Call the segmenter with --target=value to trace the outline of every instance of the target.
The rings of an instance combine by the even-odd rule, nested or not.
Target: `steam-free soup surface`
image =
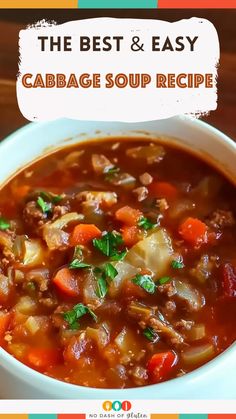
[[[25,364],[47,375],[70,383],[99,388],[127,388],[157,383],[185,374],[209,361],[228,347],[236,338],[236,257],[235,188],[212,168],[185,152],[154,142],[116,138],[85,143],[49,155],[17,174],[0,192],[0,343],[5,350]]]

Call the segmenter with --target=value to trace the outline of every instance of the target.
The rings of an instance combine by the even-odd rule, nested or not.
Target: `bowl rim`
[[[37,387],[39,383],[48,386],[53,385],[55,393],[66,394],[70,389],[72,396],[83,394],[84,392],[89,393],[93,396],[100,398],[108,398],[113,399],[125,397],[126,398],[132,397],[134,391],[138,398],[144,391],[153,390],[159,390],[171,392],[176,385],[188,386],[196,382],[199,378],[203,379],[211,372],[212,374],[222,366],[231,355],[236,353],[236,341],[225,350],[213,359],[202,366],[182,376],[160,383],[144,386],[120,389],[101,388],[89,387],[68,383],[54,378],[39,372],[19,361],[0,346],[0,367],[22,381],[27,382],[32,379],[31,383],[33,387]],[[217,137],[224,146],[234,152],[236,151],[236,143],[229,137],[218,129],[206,122],[195,118],[178,116],[169,119],[181,121],[186,124],[191,129],[199,129],[212,134]],[[12,133],[0,142],[0,154],[2,149],[10,143],[14,143],[19,136],[23,136],[45,127],[56,121],[47,121],[43,122],[31,123],[25,125]],[[129,128],[136,124],[122,123],[122,128]],[[64,147],[69,146],[65,142]],[[68,118],[64,121],[70,121]],[[155,121],[146,121],[150,123]],[[62,122],[62,119],[57,120]]]

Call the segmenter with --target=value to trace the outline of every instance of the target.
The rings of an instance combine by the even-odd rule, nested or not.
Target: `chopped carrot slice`
[[[150,195],[156,198],[164,198],[168,200],[168,201],[172,201],[176,199],[178,196],[178,191],[176,187],[170,183],[166,182],[153,182],[149,187],[149,191]]]
[[[171,351],[161,353],[157,353],[151,357],[149,361],[147,366],[148,372],[150,378],[153,383],[158,383],[168,378],[172,369],[175,365],[177,360],[177,357],[175,353]]]
[[[140,210],[132,208],[133,207],[127,206],[125,206],[116,211],[115,216],[116,220],[121,222],[128,226],[132,226],[137,225],[137,224],[139,220],[142,216],[142,212]]]
[[[78,296],[80,293],[79,287],[78,286],[78,282],[72,271],[68,268],[65,267],[57,271],[57,272],[53,278],[53,283],[57,286],[60,291],[69,296],[74,297]]]
[[[0,346],[1,344],[5,334],[8,329],[10,325],[11,317],[11,313],[8,313],[0,312]]]
[[[74,229],[70,237],[70,245],[73,246],[82,245],[86,245],[90,243],[93,239],[101,237],[102,232],[94,225],[92,224],[78,224]]]
[[[60,362],[60,352],[55,348],[31,348],[28,353],[27,355],[27,359],[30,365],[34,367],[34,368],[43,369],[47,368],[56,364]]]
[[[207,232],[208,230],[207,225],[200,220],[196,218],[189,217],[180,225],[179,229],[179,233],[185,241],[195,246],[196,245],[200,245],[207,242]]]
[[[140,239],[140,231],[137,226],[126,226],[121,229],[122,236],[125,246],[131,247],[132,246],[136,244]]]

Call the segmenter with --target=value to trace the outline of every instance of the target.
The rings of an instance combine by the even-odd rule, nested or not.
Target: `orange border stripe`
[[[35,0],[37,1],[31,0],[0,0],[0,8],[33,8],[37,9],[44,8],[64,8],[68,9],[73,8],[78,8],[78,0]]]
[[[158,0],[158,8],[187,8],[185,9],[194,8],[221,8],[225,9],[226,8],[235,8],[236,5],[235,0],[177,0]]]

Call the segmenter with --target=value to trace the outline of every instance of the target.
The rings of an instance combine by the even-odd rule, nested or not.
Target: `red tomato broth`
[[[233,320],[236,314],[235,298],[233,293],[234,277],[225,276],[224,271],[229,265],[228,272],[232,272],[236,264],[235,189],[226,179],[207,164],[182,150],[141,140],[116,139],[84,143],[58,151],[41,159],[15,175],[1,190],[0,219],[10,223],[9,228],[0,229],[0,317],[9,313],[12,319],[0,322],[1,342],[4,349],[24,363],[47,375],[69,383],[100,388],[126,388],[151,384],[179,376],[193,370],[218,355],[234,342],[236,333]],[[154,240],[155,251],[154,255],[147,254],[138,266],[132,249],[138,245],[139,258],[143,241],[148,249],[147,240]],[[134,268],[130,274],[127,270],[120,284],[116,286],[117,268],[127,262]],[[111,234],[105,248],[111,255],[103,254],[99,247],[108,230]],[[147,172],[153,180],[145,186],[139,178]],[[152,358],[161,363],[154,374],[150,367]],[[120,257],[123,251],[129,251],[122,262],[113,261],[114,255]],[[188,230],[188,222],[194,223],[194,232]],[[171,245],[161,246],[162,241],[171,240]],[[63,218],[69,214],[71,220],[63,224]],[[59,272],[64,270],[66,274],[59,277]],[[140,153],[136,147],[145,147]],[[196,237],[200,225],[200,237]],[[32,243],[36,246],[30,253]]]

